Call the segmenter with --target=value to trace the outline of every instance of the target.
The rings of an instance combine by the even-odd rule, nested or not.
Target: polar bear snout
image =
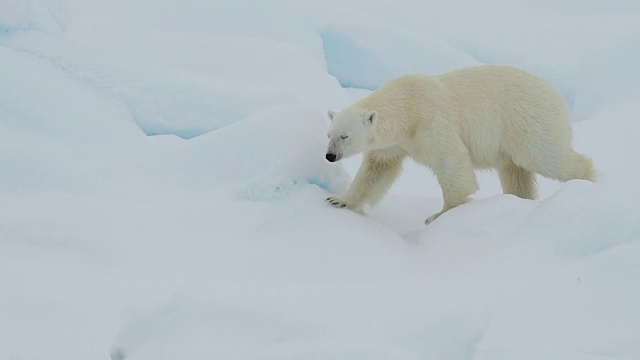
[[[336,154],[331,153],[327,153],[326,156],[326,160],[330,162],[334,162],[338,160]]]

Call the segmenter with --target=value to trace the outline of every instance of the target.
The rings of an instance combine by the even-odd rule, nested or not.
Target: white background
[[[0,8],[0,359],[263,359],[628,360],[640,358],[640,169],[640,7],[638,1],[361,1],[51,0],[2,0]],[[436,74],[481,63],[510,64],[542,76],[560,89],[573,115],[575,149],[592,157],[601,177],[597,184],[575,180],[565,184],[539,178],[541,200],[529,201],[502,194],[496,174],[482,172],[475,202],[452,210],[427,227],[422,222],[442,205],[440,189],[429,170],[408,162],[402,176],[382,203],[360,215],[327,206],[325,197],[345,190],[360,162],[358,157],[333,165],[324,160],[329,109],[339,110],[393,76],[413,72]]]

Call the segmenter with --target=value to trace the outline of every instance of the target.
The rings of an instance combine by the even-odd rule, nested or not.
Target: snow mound
[[[18,32],[28,31],[32,30],[50,33],[59,33],[63,31],[68,22],[65,11],[63,11],[64,6],[59,2],[55,0],[49,1],[33,1],[5,0],[0,5],[0,36]]]
[[[276,200],[285,198],[300,185],[311,184],[330,192],[339,192],[344,191],[349,181],[349,177],[339,164],[332,164],[325,160],[327,122],[321,113],[305,107],[282,106],[268,109],[220,130],[197,139],[190,144],[190,151],[199,153],[198,161],[202,161],[211,173],[214,181],[219,184],[233,184],[234,192],[240,199],[256,201]],[[237,166],[230,157],[243,159],[243,166]]]
[[[327,0],[313,4],[292,0],[258,1],[40,0],[0,1],[0,285],[0,359],[89,359],[111,357],[115,360],[214,359],[382,359],[505,360],[509,359],[632,360],[640,358],[640,274],[639,171],[634,167],[640,129],[639,17],[637,2],[569,1],[514,2],[506,0],[445,2],[387,1]],[[342,193],[360,164],[358,157],[336,164],[325,161],[327,109],[338,109],[391,77],[408,72],[437,73],[484,62],[510,64],[540,75],[557,85],[573,107],[575,149],[592,157],[602,179],[597,183],[540,181],[541,200],[531,201],[502,194],[496,174],[480,175],[478,199],[448,212],[426,227],[422,221],[442,205],[441,188],[425,168],[407,161],[403,175],[380,204],[361,213],[331,207],[324,201],[329,193]]]
[[[495,307],[503,310],[494,312],[482,342],[478,346],[478,359],[542,359],[558,359],[567,358],[579,360],[604,359],[634,359],[640,356],[640,345],[637,340],[640,329],[640,316],[637,311],[637,304],[640,299],[640,289],[634,280],[640,275],[637,259],[640,254],[640,244],[636,243],[623,245],[584,259],[567,263],[544,262],[544,267],[536,267],[537,276],[519,277],[503,290],[503,295],[496,300]]]
[[[323,111],[340,99],[332,90],[339,87],[338,83],[324,71],[322,63],[311,58],[298,48],[278,41],[245,37],[202,34],[197,35],[171,32],[133,34],[118,32],[98,32],[76,35],[74,41],[41,33],[29,33],[3,41],[8,48],[32,55],[57,67],[63,74],[100,93],[106,94],[122,102],[135,122],[148,135],[174,134],[184,138],[191,138],[226,126],[273,106],[292,104],[307,104]]]
[[[327,123],[324,114],[313,108],[299,106],[275,106],[215,131],[187,141],[170,136],[154,136],[135,146],[135,155],[131,155],[131,149],[120,151],[113,149],[98,158],[102,161],[109,161],[120,156],[126,159],[118,164],[101,164],[98,168],[103,178],[116,184],[122,182],[148,182],[145,178],[151,174],[156,180],[152,181],[163,187],[185,188],[197,191],[231,194],[233,199],[243,201],[272,201],[284,199],[305,186],[310,185],[325,192],[343,192],[351,179],[340,163],[330,163],[325,160]],[[74,174],[80,179],[91,177],[94,166],[84,169],[88,154],[65,156]],[[43,155],[36,155],[31,151],[23,151],[22,161],[30,161],[30,156],[34,157],[31,170],[26,168],[16,174],[15,184],[28,185],[30,177],[39,161],[43,161]],[[64,154],[68,149],[54,141],[48,140],[55,154]],[[35,177],[48,187],[58,188],[52,178],[46,179]],[[71,174],[65,174],[61,184],[82,182],[73,178]],[[111,146],[111,142],[97,145],[93,152],[103,151],[105,146]],[[75,170],[71,164],[73,160],[83,165]],[[238,156],[243,159],[241,166],[234,161]],[[58,173],[51,171],[51,176]]]
[[[576,257],[590,256],[640,239],[640,196],[633,194],[626,194],[618,193],[610,188],[584,181],[573,181],[566,184],[556,193],[542,202],[527,218],[515,234],[519,241],[528,242],[540,242],[552,244],[556,252],[561,255]],[[615,233],[610,232],[615,228]]]
[[[410,31],[397,26],[386,25],[375,19],[370,19],[359,24],[353,24],[352,20],[349,25],[335,24],[320,31],[323,43],[328,72],[337,78],[343,87],[358,88],[374,90],[383,83],[395,77],[409,73],[419,73],[435,75],[466,66],[479,65],[480,62],[438,38]]]
[[[564,184],[556,193],[540,202],[525,200],[509,195],[499,195],[492,198],[475,201],[445,213],[438,221],[431,224],[420,234],[420,240],[429,247],[435,262],[451,262],[450,256],[459,257],[454,263],[465,263],[469,260],[484,261],[478,254],[483,253],[486,257],[498,248],[508,248],[518,253],[511,254],[513,258],[523,259],[533,252],[531,247],[535,245],[540,256],[547,256],[551,253],[572,258],[581,258],[595,255],[619,246],[635,242],[640,238],[640,196],[617,193],[609,187],[588,182],[575,180]],[[454,272],[463,271],[466,266],[449,269]],[[611,229],[615,229],[615,233],[611,234]],[[485,264],[491,266],[496,264]]]

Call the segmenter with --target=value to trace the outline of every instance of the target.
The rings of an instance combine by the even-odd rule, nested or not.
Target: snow
[[[388,359],[505,360],[509,359],[624,360],[640,359],[640,197],[637,167],[640,105],[640,8],[636,1],[515,1],[395,2],[346,0],[321,2],[279,1],[7,0],[0,4],[0,219],[0,359],[50,359]],[[592,157],[601,177],[598,182],[540,180],[541,200],[531,201],[502,194],[495,172],[479,173],[480,188],[474,202],[449,211],[427,227],[422,222],[442,205],[441,191],[431,172],[411,162],[382,204],[358,214],[329,207],[323,199],[345,190],[359,165],[359,156],[336,164],[324,161],[328,109],[339,110],[393,76],[413,72],[434,74],[482,63],[507,63],[541,75],[558,86],[572,111],[575,149]]]
[[[343,87],[374,90],[384,82],[407,73],[423,73],[438,74],[454,70],[461,67],[479,65],[479,61],[441,40],[437,38],[403,29],[390,25],[381,24],[372,19],[355,25],[351,19],[348,23],[344,24],[337,23],[326,29],[320,31],[327,64],[327,70],[331,75],[335,76]]]

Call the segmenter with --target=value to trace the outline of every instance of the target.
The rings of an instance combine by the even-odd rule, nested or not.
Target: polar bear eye
[[[350,136],[346,135],[341,135],[341,139],[343,139],[343,140],[348,138]]]

